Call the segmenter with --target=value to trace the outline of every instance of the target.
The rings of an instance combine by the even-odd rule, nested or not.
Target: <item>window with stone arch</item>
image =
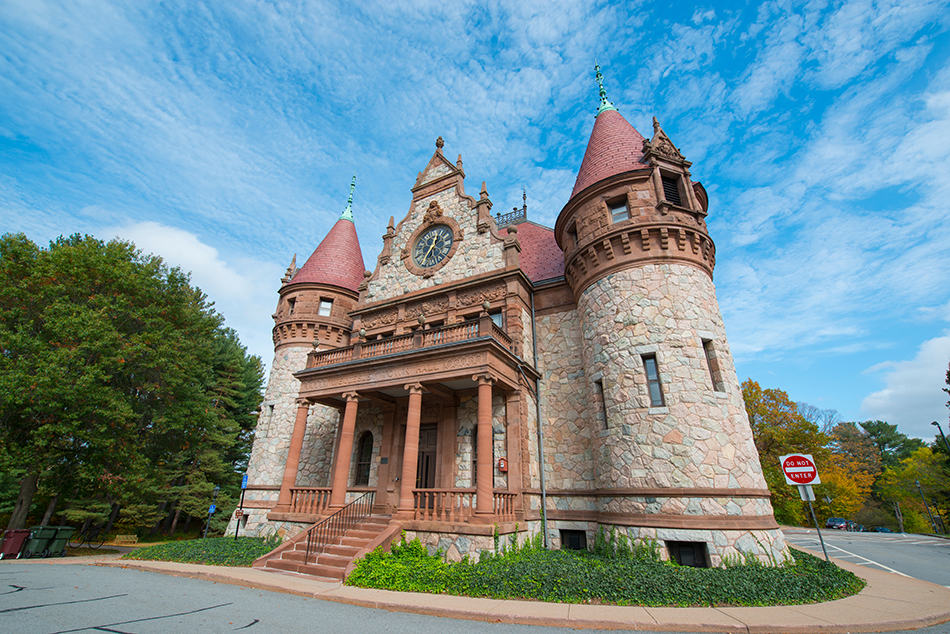
[[[372,458],[373,444],[373,434],[369,431],[365,431],[360,435],[357,447],[356,462],[356,468],[354,486],[368,486],[369,482],[370,470]]]

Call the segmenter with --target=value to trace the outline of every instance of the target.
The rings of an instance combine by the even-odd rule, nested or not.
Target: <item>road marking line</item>
[[[891,572],[910,578],[910,575],[906,574],[875,561],[848,551],[832,544],[826,544],[835,549],[863,560],[873,565],[878,566],[887,571]]]

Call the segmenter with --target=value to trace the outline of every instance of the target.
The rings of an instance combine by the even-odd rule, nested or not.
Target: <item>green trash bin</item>
[[[24,557],[35,557],[44,556],[48,549],[50,543],[55,537],[57,533],[57,528],[49,526],[35,526],[30,528],[32,533],[24,548],[22,555]]]
[[[51,540],[47,548],[48,553],[47,556],[65,556],[67,543],[75,529],[69,526],[59,526],[55,527],[50,527],[56,529],[55,537]]]

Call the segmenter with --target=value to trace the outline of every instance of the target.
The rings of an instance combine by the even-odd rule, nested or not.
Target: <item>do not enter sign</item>
[[[792,454],[780,457],[781,465],[787,483],[791,485],[803,485],[820,484],[820,479],[812,456],[808,454]]]

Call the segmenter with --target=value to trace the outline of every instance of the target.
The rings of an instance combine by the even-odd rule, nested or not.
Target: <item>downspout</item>
[[[541,412],[540,379],[539,359],[537,351],[537,341],[534,285],[532,282],[531,293],[531,314],[532,336],[533,358],[538,377],[535,381],[536,420],[538,436],[539,466],[541,497],[541,518],[544,549],[548,548],[548,537],[546,515],[546,491],[544,467],[545,463],[544,454],[544,442]]]

